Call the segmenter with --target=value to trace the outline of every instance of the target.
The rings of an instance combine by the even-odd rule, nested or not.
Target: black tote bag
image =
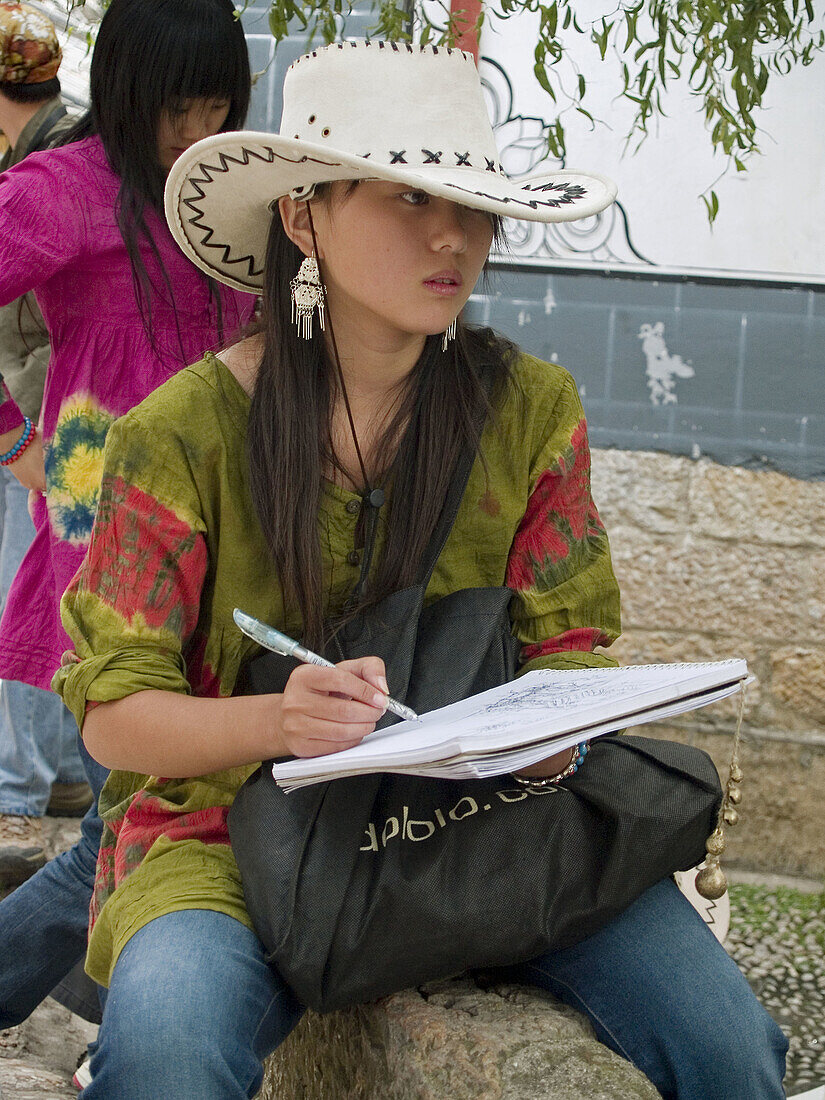
[[[683,744],[624,736],[598,738],[577,774],[542,793],[528,792],[509,777],[464,781],[381,774],[339,779],[285,794],[274,782],[268,761],[241,787],[229,814],[230,839],[241,873],[247,907],[268,959],[304,1004],[323,1013],[471,968],[512,964],[579,941],[598,930],[662,877],[698,864],[705,856],[705,840],[714,827],[722,793],[715,767],[707,754]],[[508,608],[512,593],[508,588],[465,589],[423,607],[426,584],[452,525],[473,459],[464,454],[421,569],[419,585],[393,594],[343,629],[335,659],[377,654],[385,660],[390,693],[422,713],[514,678],[520,646],[511,634]],[[281,692],[295,661],[267,653],[247,665],[241,691]]]

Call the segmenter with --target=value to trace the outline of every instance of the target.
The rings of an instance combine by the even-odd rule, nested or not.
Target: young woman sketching
[[[262,287],[261,331],[182,372],[113,426],[107,442],[101,500],[87,557],[63,602],[64,622],[74,644],[54,682],[82,726],[87,748],[112,771],[100,801],[107,827],[98,872],[87,970],[110,990],[86,1098],[161,1095],[251,1097],[260,1085],[263,1059],[295,1024],[302,1010],[253,932],[225,822],[237,791],[262,759],[315,755],[357,744],[383,715],[388,687],[378,656],[294,669],[282,691],[233,697],[240,673],[258,649],[238,632],[231,615],[238,605],[315,649],[327,645],[331,625],[412,584],[465,444],[477,454],[456,517],[427,586],[427,603],[467,588],[511,587],[511,626],[525,667],[588,668],[612,662],[598,651],[619,633],[619,601],[606,535],[590,495],[586,426],[571,376],[457,320],[482,271],[501,213],[547,220],[593,214],[613,200],[613,186],[598,177],[545,171],[516,184],[501,171],[472,58],[457,51],[362,42],[326,47],[295,63],[286,79],[281,136],[244,134],[208,139],[177,163],[167,187],[167,210],[177,239],[206,271],[237,289]],[[780,1096],[785,1041],[694,911],[668,879],[647,892],[621,917],[575,948],[547,953],[523,969],[524,978],[551,989],[589,1014],[604,1041],[641,1067],[667,1097]],[[553,783],[577,764],[569,750],[536,764],[521,781]],[[673,983],[682,979],[679,1006],[671,1006]],[[667,969],[653,947],[668,943]]]

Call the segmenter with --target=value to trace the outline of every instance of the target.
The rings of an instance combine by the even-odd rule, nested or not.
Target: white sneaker
[[[82,1090],[92,1082],[92,1076],[90,1070],[90,1058],[86,1054],[81,1061],[71,1081],[78,1090]]]

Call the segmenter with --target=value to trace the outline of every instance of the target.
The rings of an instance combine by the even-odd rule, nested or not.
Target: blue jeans
[[[57,695],[31,685],[14,681],[0,681],[0,813],[39,816],[45,815],[52,784],[56,781],[70,783],[82,781],[86,778],[76,745],[77,727],[71,714]],[[3,529],[0,544],[0,605],[4,604],[12,581],[35,532],[27,507],[28,492],[6,468],[0,468],[0,523]]]
[[[52,860],[0,902],[0,1029],[17,1025],[85,958],[88,934],[88,916],[102,827],[97,811],[97,798],[108,772],[91,758],[80,743],[79,748],[96,799],[81,824],[81,838],[72,848]],[[64,996],[55,991],[59,999],[89,1019],[94,1019],[96,992],[82,987],[80,992],[67,990]],[[86,998],[85,1012],[82,998]]]
[[[665,1100],[778,1100],[785,1095],[782,1085],[788,1043],[783,1033],[757,1000],[742,973],[671,878],[653,887],[605,928],[578,945],[545,955],[513,970],[516,979],[540,987],[587,1015],[600,1041],[638,1067],[655,1085]]]
[[[587,1014],[600,1039],[645,1072],[668,1100],[776,1100],[784,1095],[781,1083],[787,1044],[781,1032],[757,1002],[744,978],[673,883],[669,879],[655,886],[607,928],[575,947],[550,953],[511,972],[521,980],[544,987]],[[96,1051],[91,1062],[93,1081],[82,1093],[82,1100],[137,1100],[165,1096],[236,1100],[254,1096],[262,1081],[264,1059],[299,1021],[302,1009],[279,977],[267,967],[258,937],[232,918],[212,911],[188,910],[161,917],[146,925],[129,941],[115,966]]]
[[[262,1083],[264,1058],[279,1045],[299,1020],[304,1009],[265,962],[263,948],[256,935],[229,915],[206,910],[186,910],[155,919],[135,934],[122,951],[113,973],[96,1050],[91,1059],[92,1083],[81,1092],[82,1100],[145,1100],[157,1097],[206,1100],[254,1097]]]

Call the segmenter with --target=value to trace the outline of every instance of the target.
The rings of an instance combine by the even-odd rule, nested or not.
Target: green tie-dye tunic
[[[88,706],[151,688],[211,697],[231,696],[240,665],[260,650],[234,627],[232,611],[236,605],[298,637],[301,622],[284,614],[282,596],[251,501],[246,472],[245,441],[249,399],[222,362],[211,356],[175,376],[111,428],[106,446],[100,503],[88,554],[62,603],[63,622],[77,650],[67,655],[53,682],[81,725]],[[428,602],[465,587],[509,585],[514,591],[511,612],[514,633],[523,644],[522,660],[531,667],[584,667],[614,663],[593,648],[610,644],[619,634],[619,598],[606,535],[591,498],[586,428],[575,385],[563,368],[520,355],[498,405],[497,424],[488,423],[481,441],[488,471],[476,460],[454,527],[430,580]],[[120,951],[138,929],[159,915],[186,908],[218,909],[248,924],[238,872],[228,841],[227,814],[238,787],[256,766],[188,779],[165,779],[115,771],[106,782],[99,804],[105,823],[92,908],[92,927],[87,970],[105,985]],[[324,590],[330,613],[340,608],[357,579],[359,566],[352,560],[359,496],[327,483],[319,511]],[[380,555],[383,527],[379,526],[376,556]]]

